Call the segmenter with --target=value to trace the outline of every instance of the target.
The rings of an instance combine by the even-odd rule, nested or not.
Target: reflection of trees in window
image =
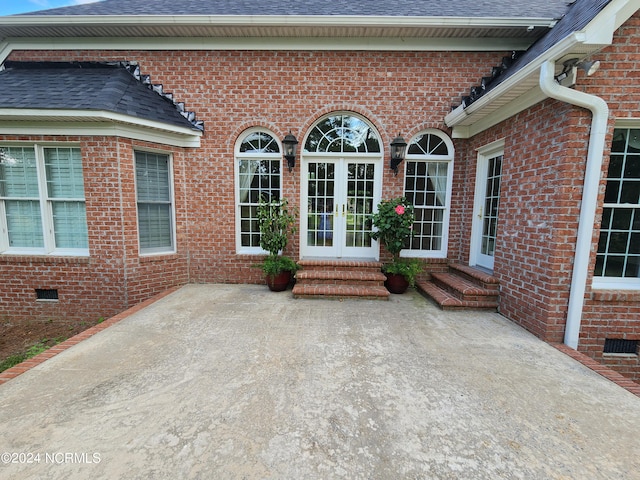
[[[349,115],[332,115],[320,121],[314,126],[309,135],[305,144],[305,152],[311,152],[326,153],[330,152],[337,153],[377,153],[381,152],[380,143],[376,134],[367,122],[357,117]]]
[[[246,136],[240,147],[240,152],[257,153],[279,153],[280,151],[278,144],[272,136],[264,132],[257,131],[259,132],[254,132]]]

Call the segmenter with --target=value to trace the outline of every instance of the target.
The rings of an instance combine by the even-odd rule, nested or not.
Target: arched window
[[[310,132],[305,143],[304,152],[309,153],[380,153],[381,149],[378,136],[369,123],[359,117],[349,114],[332,114],[319,121]]]
[[[442,132],[435,130],[428,130],[418,135],[411,140],[408,147],[405,163],[405,184],[404,193],[408,201],[412,202],[415,208],[415,221],[413,230],[414,234],[406,246],[405,254],[409,256],[426,257],[446,257],[452,170],[453,170],[453,145],[450,139]]]
[[[235,155],[236,201],[237,210],[236,215],[236,222],[237,252],[242,253],[261,253],[259,225],[257,218],[257,209],[261,198],[268,200],[279,200],[281,195],[281,158],[279,142],[273,134],[263,129],[254,128],[244,133],[236,144]]]

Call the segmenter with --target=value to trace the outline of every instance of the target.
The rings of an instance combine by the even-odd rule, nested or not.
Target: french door
[[[371,226],[370,216],[380,200],[381,190],[381,162],[379,158],[368,158],[361,156],[355,158],[323,157],[304,158],[302,162],[301,231],[301,255],[308,257],[351,258],[379,258],[378,244],[370,238]]]
[[[471,265],[475,265],[493,271],[497,234],[503,153],[499,151],[480,156],[478,162],[474,215],[472,233]]]

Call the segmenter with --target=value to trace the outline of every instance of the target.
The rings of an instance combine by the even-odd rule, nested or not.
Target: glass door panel
[[[372,225],[370,219],[374,207],[375,193],[375,177],[376,167],[375,163],[350,163],[346,167],[347,172],[346,199],[345,249],[345,255],[356,257],[367,256],[371,255],[372,240],[370,235]]]
[[[346,160],[342,158],[303,162],[303,177],[301,218],[302,236],[301,255],[309,257],[314,256],[340,258],[345,257],[378,258],[377,243],[371,239],[371,223],[369,219],[375,205],[380,200],[380,166],[374,161]]]
[[[307,245],[310,247],[334,247],[334,216],[335,194],[335,163],[321,162],[311,162],[308,164],[307,187]]]
[[[484,194],[484,198],[481,204],[483,206],[478,214],[482,227],[477,264],[493,271],[496,243],[499,207],[500,190],[502,159],[502,155],[488,158],[486,162],[486,171]]]

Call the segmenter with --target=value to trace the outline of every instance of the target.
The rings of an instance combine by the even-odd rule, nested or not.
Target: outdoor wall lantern
[[[283,155],[287,162],[290,173],[295,166],[296,148],[298,143],[297,138],[290,132],[284,138],[282,141],[283,147]]]
[[[404,160],[407,144],[402,136],[398,135],[390,144],[391,149],[390,152],[391,157],[390,162],[390,167],[393,171],[396,176],[398,172],[398,167],[400,163]]]

